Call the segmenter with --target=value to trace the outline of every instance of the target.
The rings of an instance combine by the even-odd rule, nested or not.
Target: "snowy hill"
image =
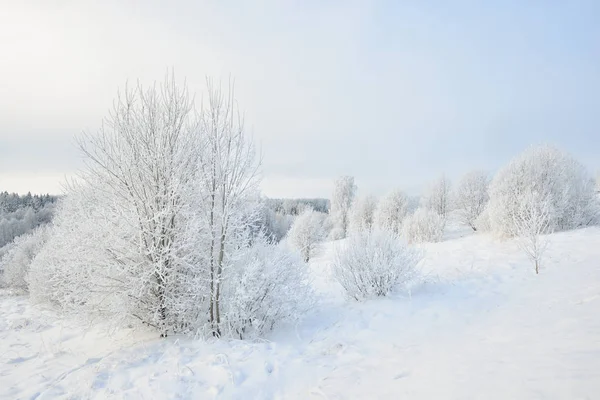
[[[261,343],[234,341],[197,341],[179,338],[157,339],[155,333],[125,330],[108,335],[98,326],[87,328],[75,322],[58,319],[54,313],[33,307],[27,298],[10,296],[6,291],[0,295],[0,399],[100,398],[135,399],[183,398],[252,398],[343,399],[349,398],[472,399],[593,399],[600,391],[600,231],[598,227],[552,235],[540,275],[536,276],[530,263],[512,241],[500,242],[483,235],[467,236],[425,246],[426,258],[422,265],[424,282],[407,292],[361,304],[344,299],[336,283],[330,281],[327,272],[329,258],[336,243],[328,243],[321,255],[310,264],[319,298],[315,308],[300,325],[279,329]]]

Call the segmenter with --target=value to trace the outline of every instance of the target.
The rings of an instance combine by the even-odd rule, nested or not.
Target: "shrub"
[[[332,267],[333,276],[345,290],[348,296],[358,301],[377,296],[387,296],[395,286],[406,284],[416,276],[416,266],[421,258],[420,253],[404,245],[393,233],[384,231],[367,232],[363,231],[352,235],[345,244],[345,247],[335,254]]]
[[[411,215],[406,218],[403,225],[403,236],[409,243],[432,242],[437,242],[442,239],[445,223],[444,218],[434,211],[426,208],[419,208]]]
[[[4,285],[24,292],[28,292],[29,288],[27,277],[33,260],[44,245],[48,237],[48,227],[45,225],[35,229],[30,233],[17,237],[11,245],[0,261],[0,268],[3,272],[2,279]]]
[[[232,275],[228,281],[227,289],[224,299],[224,318],[229,336],[243,339],[259,337],[272,329],[279,323],[298,319],[303,312],[309,306],[308,299],[312,297],[305,264],[299,259],[297,255],[281,245],[270,244],[263,240],[258,240],[254,245],[242,251],[233,267]]]

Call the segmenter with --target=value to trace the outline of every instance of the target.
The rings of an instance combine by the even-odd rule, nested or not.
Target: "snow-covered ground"
[[[88,329],[74,322],[58,319],[53,313],[32,307],[26,298],[0,293],[0,399],[100,398],[155,399],[263,398],[384,399],[592,399],[600,396],[600,227],[552,235],[540,275],[536,276],[532,266],[512,241],[498,242],[484,235],[450,235],[445,242],[425,246],[426,258],[422,265],[425,282],[407,293],[360,304],[344,300],[339,287],[328,279],[327,268],[334,244],[328,244],[322,255],[311,264],[315,285],[320,297],[319,305],[300,325],[282,328],[260,343],[233,341],[199,341],[177,338],[159,340],[154,333],[124,330],[108,336],[98,325]]]

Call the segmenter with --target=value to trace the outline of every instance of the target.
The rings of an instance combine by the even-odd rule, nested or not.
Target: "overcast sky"
[[[83,130],[95,131],[118,90],[127,80],[160,81],[171,67],[180,79],[186,78],[192,90],[201,93],[205,76],[235,77],[237,98],[246,115],[247,128],[261,144],[264,161],[263,191],[269,196],[298,197],[329,196],[332,180],[341,174],[355,175],[362,193],[380,194],[396,186],[415,194],[443,172],[454,180],[471,168],[481,168],[492,172],[530,145],[547,141],[568,150],[595,172],[600,164],[600,1],[336,1],[320,0],[272,1],[150,1],[0,0],[0,190],[59,193],[63,179],[82,165],[72,139]]]

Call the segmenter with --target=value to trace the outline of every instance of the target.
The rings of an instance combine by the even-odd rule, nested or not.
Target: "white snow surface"
[[[444,242],[424,245],[423,278],[411,291],[360,303],[345,299],[339,286],[328,276],[328,265],[337,242],[328,244],[310,266],[319,297],[316,308],[297,326],[282,327],[260,342],[197,340],[174,337],[159,339],[155,333],[129,329],[109,333],[99,325],[87,327],[31,305],[28,299],[0,291],[0,399],[212,399],[399,399],[591,399],[600,397],[600,227],[553,234],[539,276],[514,241],[497,241],[485,235],[450,234]]]

